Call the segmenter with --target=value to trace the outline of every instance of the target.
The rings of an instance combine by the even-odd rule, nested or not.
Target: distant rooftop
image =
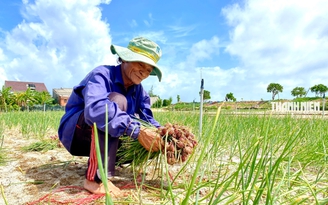
[[[68,96],[68,98],[71,94],[73,90],[72,88],[55,88],[54,90],[53,88],[53,93],[59,96]]]
[[[48,92],[48,91],[44,83],[37,82],[33,82],[15,81],[5,81],[4,87],[11,87],[11,91],[14,92],[25,92],[29,87],[32,91],[33,90],[40,92],[44,91]]]

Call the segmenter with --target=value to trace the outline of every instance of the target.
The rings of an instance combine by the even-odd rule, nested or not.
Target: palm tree
[[[1,91],[0,92],[0,103],[1,111],[3,107],[4,109],[7,113],[7,103],[12,95],[11,91],[11,87],[7,87],[3,86]]]
[[[16,96],[17,104],[21,106],[26,106],[28,111],[29,111],[29,106],[33,105],[36,100],[35,99],[35,91],[34,91],[29,88],[24,92],[18,93],[16,93]]]
[[[43,92],[37,92],[35,96],[35,98],[38,102],[38,103],[42,104],[44,108],[43,108],[44,110],[44,112],[46,107],[45,106],[46,104],[51,102],[53,99],[50,94],[46,91],[41,91]]]

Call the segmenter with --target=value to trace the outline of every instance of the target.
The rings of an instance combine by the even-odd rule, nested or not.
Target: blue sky
[[[163,52],[159,64],[163,73],[162,83],[155,77],[150,77],[141,83],[148,92],[153,86],[153,92],[163,99],[172,98],[175,103],[178,95],[185,102],[199,101],[200,82],[202,77],[205,82],[205,89],[211,92],[211,101],[222,101],[226,94],[232,92],[237,100],[270,100],[272,95],[265,90],[270,83],[279,83],[285,88],[278,98],[292,99],[291,90],[298,86],[307,89],[317,84],[324,84],[328,86],[328,0],[298,0],[206,0],[202,1],[190,0],[165,1],[151,0],[130,1],[126,0],[35,0],[0,0],[0,85],[3,85],[5,80],[44,82],[52,95],[52,88],[69,88],[75,86],[93,68],[102,64],[116,64],[116,57],[112,55],[109,48],[111,44],[127,46],[129,40],[137,36],[143,36],[151,39],[159,44]],[[315,96],[310,91],[308,96]]]

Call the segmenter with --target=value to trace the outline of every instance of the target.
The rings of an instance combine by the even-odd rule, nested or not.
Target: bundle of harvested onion
[[[150,153],[140,144],[138,140],[134,140],[129,137],[125,136],[120,137],[120,144],[119,149],[117,155],[117,164],[133,163],[135,165],[142,165],[151,159],[151,160],[155,160],[159,157],[161,153],[166,155],[167,163],[171,165],[178,163],[185,162],[188,158],[197,144],[197,140],[195,139],[195,135],[185,126],[180,125],[176,124],[166,123],[165,126],[157,128],[150,124],[139,119],[138,121],[145,127],[156,130],[162,138],[164,142],[164,146],[161,148],[161,152],[154,152]]]
[[[180,125],[176,124],[166,123],[165,126],[158,128],[158,132],[162,137],[165,142],[165,146],[162,150],[162,154],[166,154],[167,162],[168,164],[172,165],[177,163],[184,162],[188,159],[188,157],[192,152],[198,143],[196,139],[195,140],[195,135],[185,126]]]

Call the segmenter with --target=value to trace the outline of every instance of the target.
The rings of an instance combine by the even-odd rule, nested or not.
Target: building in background
[[[48,91],[44,83],[36,82],[32,82],[14,81],[5,81],[4,87],[9,88],[7,87],[11,87],[11,92],[17,93],[18,92],[24,92],[29,88],[31,89],[29,90],[34,90],[40,92],[44,91],[47,92],[49,92]]]
[[[53,89],[53,98],[54,98],[56,103],[57,103],[61,106],[66,106],[68,100],[73,90],[72,88],[55,88],[57,89]]]
[[[152,106],[156,101],[160,99],[158,96],[153,96],[155,97],[150,97],[150,106]]]

